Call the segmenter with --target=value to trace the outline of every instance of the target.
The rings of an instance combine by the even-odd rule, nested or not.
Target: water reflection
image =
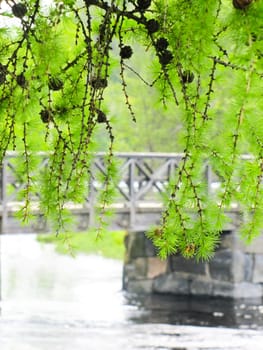
[[[104,349],[109,350],[135,350],[144,349],[149,350],[210,349],[254,349],[262,349],[263,336],[262,331],[263,323],[262,319],[263,309],[259,301],[254,301],[235,303],[230,300],[197,299],[177,297],[169,295],[137,296],[123,293],[121,277],[122,273],[122,263],[97,256],[87,256],[81,255],[74,259],[70,257],[57,254],[51,246],[38,244],[34,235],[9,235],[1,237],[1,286],[2,294],[0,324],[0,350],[7,350],[94,350]],[[218,325],[222,328],[213,328]],[[239,328],[233,331],[233,327]],[[246,330],[240,328],[251,328]]]
[[[160,323],[175,324],[194,325],[214,327],[245,328],[263,329],[263,307],[260,299],[250,299],[234,301],[230,299],[197,297],[188,297],[168,295],[156,295],[147,296],[127,295],[128,303],[135,306],[144,312],[132,318],[134,322],[145,323]]]
[[[122,308],[123,298],[121,291],[121,280],[122,266],[120,262],[112,260],[106,260],[99,256],[87,256],[81,255],[76,258],[56,254],[52,246],[39,244],[33,235],[2,236],[1,258],[2,262],[2,315],[20,314],[32,316],[36,314],[47,315],[52,318],[56,319],[79,318],[91,321],[124,320],[125,316]]]

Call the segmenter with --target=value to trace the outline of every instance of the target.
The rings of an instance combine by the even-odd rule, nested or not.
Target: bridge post
[[[5,158],[0,169],[0,195],[1,215],[1,219],[0,234],[4,233],[6,228],[7,218],[8,213],[7,212],[6,192],[7,186],[7,159]]]
[[[131,159],[131,163],[129,165],[128,177],[129,187],[129,196],[130,200],[129,207],[129,228],[131,229],[133,228],[135,224],[136,210],[136,194],[134,186],[135,180],[135,166],[134,159]]]
[[[88,227],[93,228],[95,224],[95,208],[96,194],[92,176],[92,169],[94,172],[94,164],[93,166],[92,164],[90,177],[89,184],[88,202],[89,206],[89,216]]]
[[[207,186],[207,195],[209,196],[211,195],[211,191],[212,177],[212,171],[211,166],[208,162],[205,166],[205,178]]]

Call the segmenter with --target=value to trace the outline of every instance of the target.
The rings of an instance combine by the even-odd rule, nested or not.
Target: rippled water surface
[[[97,256],[87,256],[81,255],[74,258],[57,254],[51,245],[39,245],[34,235],[1,235],[1,290],[2,296],[0,322],[0,350],[74,350],[91,349],[102,350],[144,349],[148,350],[225,349],[247,349],[252,350],[263,349],[263,308],[260,300],[242,301],[235,303],[226,300],[196,299],[167,296],[134,296],[123,293],[121,287],[122,263]]]

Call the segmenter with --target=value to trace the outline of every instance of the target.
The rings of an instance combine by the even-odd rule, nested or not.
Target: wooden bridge
[[[116,153],[119,171],[118,181],[115,182],[116,194],[115,202],[111,206],[115,214],[113,218],[110,226],[114,228],[123,228],[136,229],[149,228],[150,225],[158,224],[163,206],[163,196],[169,182],[172,178],[182,158],[182,154],[168,153]],[[11,152],[6,155],[0,173],[0,216],[1,220],[0,233],[6,233],[29,232],[43,232],[49,230],[48,226],[38,208],[39,196],[38,192],[32,199],[32,208],[34,208],[35,219],[29,226],[21,225],[21,223],[16,217],[16,212],[24,205],[19,199],[19,195],[25,187],[24,183],[16,165],[18,156],[16,152]],[[68,206],[76,219],[76,229],[81,230],[94,226],[95,222],[95,208],[97,200],[97,194],[101,186],[99,179],[99,174],[105,174],[106,170],[105,165],[105,153],[96,153],[92,167],[92,179],[90,183],[85,202],[81,205],[74,205],[69,203]],[[204,172],[208,185],[208,190],[212,192],[217,180],[213,177],[208,164],[204,165]],[[48,160],[47,154],[40,153],[41,160],[40,167],[46,167]]]
[[[126,255],[123,272],[123,288],[134,293],[169,293],[189,295],[218,296],[235,298],[258,297],[262,298],[263,292],[263,237],[248,247],[238,241],[238,225],[240,218],[239,207],[227,212],[232,218],[233,225],[224,228],[221,245],[217,248],[213,260],[206,262],[200,262],[185,260],[177,255],[172,256],[165,260],[160,260],[152,243],[145,235],[145,231],[151,226],[159,223],[163,205],[163,197],[182,159],[183,154],[157,153],[117,153],[116,155],[119,171],[118,178],[115,182],[116,194],[116,199],[112,206],[114,213],[111,228],[125,228],[128,232],[125,242],[126,246]],[[1,233],[40,232],[48,232],[49,228],[39,209],[40,193],[35,193],[32,202],[35,220],[28,226],[22,226],[20,221],[15,217],[15,212],[25,205],[19,199],[20,194],[26,186],[18,166],[17,153],[9,153],[4,160],[0,174],[0,203]],[[99,180],[101,174],[106,174],[105,154],[97,153],[93,160],[91,178],[85,201],[82,205],[74,205],[68,202],[68,207],[72,212],[75,219],[77,230],[84,230],[95,225],[95,209],[97,202],[97,195],[102,185]],[[208,195],[213,193],[220,185],[220,181],[212,171],[208,163],[204,163],[204,178],[207,182]],[[39,154],[41,160],[37,170],[48,165],[48,154]]]

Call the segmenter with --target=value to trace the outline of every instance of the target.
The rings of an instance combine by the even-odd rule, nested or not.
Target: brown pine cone
[[[233,0],[233,6],[237,9],[245,9],[247,7],[251,4],[253,0]]]

